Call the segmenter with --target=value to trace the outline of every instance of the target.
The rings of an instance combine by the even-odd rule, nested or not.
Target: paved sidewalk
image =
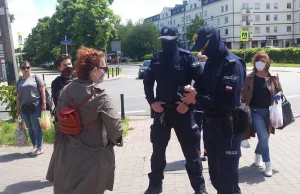
[[[254,156],[253,152],[257,141],[256,139],[251,140],[251,148],[247,149],[243,149],[243,154],[240,164],[240,186],[244,194],[268,194],[272,193],[281,194],[300,194],[300,133],[299,129],[300,125],[299,117],[293,125],[281,131],[277,131],[277,135],[272,135],[270,142],[271,152],[271,156],[274,170],[274,174],[272,178],[265,178],[263,175],[263,169],[258,169],[252,165]],[[116,163],[117,161],[115,187],[113,192],[107,192],[104,194],[142,194],[148,185],[148,179],[147,174],[150,170],[150,160],[152,149],[149,138],[149,127],[152,121],[151,119],[145,118],[140,119],[136,118],[130,122],[134,129],[125,140],[124,148],[116,148]],[[41,194],[49,194],[53,193],[52,184],[46,181],[45,177],[52,151],[52,146],[46,145],[44,154],[36,158],[31,158],[25,154],[30,148],[22,148],[4,147],[0,148],[0,194],[18,194],[22,193]],[[173,132],[167,151],[167,166],[165,171],[164,194],[192,194],[193,192],[183,165],[179,163],[184,159],[178,142]],[[204,168],[204,174],[206,181],[209,194],[216,194],[209,180],[207,162],[203,162]]]

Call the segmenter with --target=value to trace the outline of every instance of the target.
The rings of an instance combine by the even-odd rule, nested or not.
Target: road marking
[[[133,113],[139,113],[148,112],[145,110],[137,110],[135,111],[125,111],[125,115],[127,112],[128,114]],[[120,114],[121,114],[121,112],[117,112]]]
[[[285,97],[287,98],[295,98],[300,96],[298,95],[294,95],[290,96]]]
[[[127,76],[125,77],[132,79],[136,79],[138,76],[137,75],[127,74]]]

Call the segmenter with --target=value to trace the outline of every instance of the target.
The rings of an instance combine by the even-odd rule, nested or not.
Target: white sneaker
[[[255,159],[255,166],[260,167],[264,166],[263,165],[262,159],[262,155],[256,154]]]
[[[266,177],[271,177],[273,174],[271,164],[270,162],[266,162],[265,165],[266,165],[266,169],[265,169],[264,173]]]

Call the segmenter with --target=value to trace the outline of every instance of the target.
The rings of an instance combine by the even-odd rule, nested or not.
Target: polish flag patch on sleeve
[[[230,86],[226,86],[225,91],[232,92],[232,87]]]

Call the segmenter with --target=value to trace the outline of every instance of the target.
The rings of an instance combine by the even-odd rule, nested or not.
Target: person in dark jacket
[[[159,53],[155,53],[149,67],[149,69],[144,79],[144,89],[147,101],[151,106],[154,111],[154,121],[151,127],[150,137],[153,147],[153,151],[151,159],[151,173],[149,173],[150,184],[145,194],[157,194],[162,192],[162,181],[164,177],[163,173],[166,166],[166,158],[165,153],[170,137],[171,129],[174,128],[178,139],[181,145],[186,161],[186,169],[192,186],[197,194],[206,194],[205,183],[202,173],[202,164],[198,152],[198,143],[200,140],[200,135],[197,124],[194,119],[193,110],[193,105],[188,106],[181,101],[179,97],[183,95],[185,85],[190,84],[192,80],[200,77],[201,72],[200,65],[195,57],[188,51],[177,47],[177,42],[179,34],[177,28],[172,26],[166,26],[161,29],[161,41],[163,50]],[[156,98],[153,90],[155,81],[157,82],[156,93]]]
[[[200,51],[208,57],[202,77],[202,81],[197,86],[197,92],[192,86],[186,86],[186,93],[182,101],[188,104],[192,104],[197,103],[202,109],[206,117],[206,122],[208,134],[207,152],[208,156],[209,173],[212,184],[219,194],[240,194],[241,192],[238,183],[238,173],[239,161],[241,154],[241,149],[240,149],[243,131],[234,124],[236,120],[233,114],[237,107],[241,105],[241,93],[246,74],[246,67],[244,61],[229,51],[224,44],[217,29],[210,26],[206,26],[198,29],[194,50]]]

